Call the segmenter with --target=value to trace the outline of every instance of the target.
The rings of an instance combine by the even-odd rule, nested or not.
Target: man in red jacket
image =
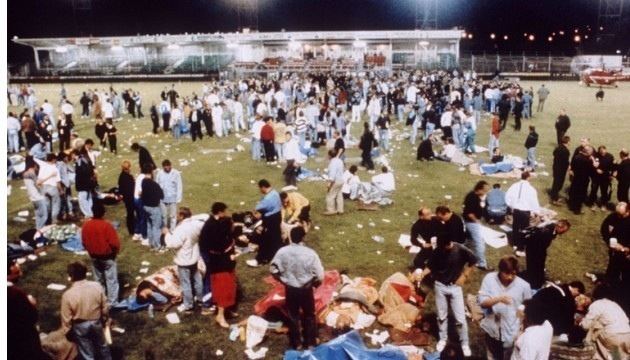
[[[119,285],[117,275],[117,270],[116,257],[120,250],[120,242],[116,231],[109,221],[103,219],[105,212],[104,205],[99,201],[95,201],[92,208],[93,213],[93,217],[84,223],[81,231],[82,243],[92,260],[93,272],[96,279],[106,290],[108,304],[111,306],[117,304],[119,291]]]
[[[274,139],[275,139],[273,127],[273,119],[270,115],[265,118],[265,124],[261,130],[261,140],[263,144],[267,164],[270,164],[274,162],[275,156]]]

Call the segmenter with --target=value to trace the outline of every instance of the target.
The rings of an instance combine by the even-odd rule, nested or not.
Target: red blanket
[[[270,275],[262,280],[272,287],[268,293],[255,304],[254,311],[256,314],[261,316],[267,312],[270,308],[275,307],[279,308],[284,314],[287,314],[285,303],[285,286]],[[332,300],[333,293],[337,288],[340,283],[340,274],[335,270],[326,271],[322,284],[317,289],[316,287],[314,295],[315,301],[315,309],[317,313],[324,309]]]

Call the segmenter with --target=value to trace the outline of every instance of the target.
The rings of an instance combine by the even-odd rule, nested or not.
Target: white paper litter
[[[139,271],[139,273],[145,274],[149,272],[148,271],[149,269],[145,267],[143,269],[142,267]]]
[[[359,229],[362,229],[363,227],[363,225],[362,224],[358,224],[355,226]]]
[[[246,331],[246,346],[249,351],[255,346],[262,342],[269,324],[266,320],[261,317],[254,315],[250,315],[247,320]]]
[[[40,256],[45,256],[48,254],[44,251],[40,252],[37,254]]]
[[[143,266],[149,266],[150,264],[150,262],[146,261],[142,261],[141,264]]]
[[[225,353],[221,350],[219,349],[217,349],[215,353],[215,355],[219,357],[223,355]]]
[[[452,195],[445,195],[444,198],[448,200],[451,200],[452,199]]]
[[[57,291],[61,291],[65,289],[66,289],[66,285],[54,283],[52,283],[47,286],[47,289]]]
[[[111,330],[118,333],[123,334],[125,333],[125,329],[118,327],[112,327],[112,329]]]
[[[398,241],[399,245],[400,245],[404,248],[406,248],[412,246],[410,235],[406,234],[400,234]]]
[[[251,348],[244,351],[247,356],[251,360],[263,359],[268,351],[268,347],[261,347],[259,350],[255,351]]]
[[[37,256],[33,254],[31,254],[27,256],[28,260],[33,261],[37,259]]]
[[[384,219],[383,217],[382,221],[386,223],[391,223],[391,220],[387,219]]]
[[[29,215],[29,211],[27,210],[22,210],[24,211],[20,211],[16,214],[19,216],[22,217],[28,217]]]
[[[178,324],[181,322],[179,317],[177,313],[172,312],[172,313],[167,314],[166,317],[167,321],[171,324]]]
[[[213,187],[218,187],[221,185],[218,183],[213,183]]]
[[[506,234],[502,232],[496,231],[486,226],[481,225],[481,235],[485,242],[485,243],[494,248],[500,248],[508,245],[508,240]]]

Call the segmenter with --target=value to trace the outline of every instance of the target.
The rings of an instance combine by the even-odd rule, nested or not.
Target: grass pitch
[[[397,180],[394,204],[377,212],[358,212],[352,203],[346,203],[346,215],[334,217],[321,216],[324,210],[325,184],[321,182],[299,183],[299,191],[310,199],[314,223],[320,228],[309,233],[307,241],[319,254],[326,269],[346,270],[352,276],[372,276],[380,282],[396,271],[405,271],[412,257],[397,245],[398,234],[408,233],[419,207],[446,204],[459,213],[464,196],[481,177],[473,176],[454,165],[441,162],[416,162],[414,148],[406,141],[393,140],[394,152],[390,158]],[[98,161],[99,182],[104,189],[115,186],[122,159],[131,159],[137,170],[137,155],[129,150],[131,138],[147,144],[156,162],[168,158],[183,175],[184,191],[183,206],[189,206],[194,213],[208,212],[213,201],[225,201],[232,211],[252,209],[260,197],[255,181],[267,177],[276,188],[282,187],[282,170],[252,161],[247,144],[246,151],[229,154],[214,152],[203,155],[201,149],[230,149],[240,142],[233,135],[222,139],[208,138],[193,144],[189,137],[176,141],[170,134],[148,135],[152,126],[147,114],[144,119],[131,119],[127,114],[118,126],[119,158],[105,151]],[[540,135],[537,160],[547,166],[538,170],[551,172],[552,152],[555,145],[554,120],[561,108],[567,108],[572,124],[568,133],[573,139],[571,147],[575,147],[580,137],[589,137],[594,146],[605,144],[617,159],[619,148],[629,146],[630,122],[627,117],[627,104],[630,97],[630,85],[622,83],[618,89],[607,89],[604,103],[595,102],[595,89],[583,87],[574,82],[552,82],[546,84],[551,92],[543,113],[534,113],[535,119],[523,121],[523,132],[514,132],[509,126],[501,135],[501,147],[504,153],[527,157],[524,145],[528,124],[535,124]],[[146,350],[151,350],[161,359],[200,359],[215,358],[215,350],[221,349],[226,359],[245,359],[243,343],[229,341],[227,331],[218,327],[211,317],[204,317],[199,314],[183,315],[181,325],[170,325],[161,313],[150,319],[145,312],[133,314],[121,313],[114,315],[117,325],[127,330],[124,335],[114,334],[115,351],[130,359],[142,359]],[[584,280],[584,271],[604,271],[607,263],[607,250],[599,235],[599,227],[606,214],[600,211],[575,216],[564,207],[550,207],[573,223],[572,230],[552,243],[546,268],[551,278],[563,281]],[[66,283],[65,267],[70,261],[81,260],[89,264],[88,257],[72,255],[51,245],[47,256],[23,264],[24,275],[18,285],[37,298],[41,330],[47,332],[58,328],[60,321],[59,310],[61,293],[45,289],[50,282]],[[123,243],[118,265],[122,296],[127,296],[135,287],[142,261],[150,261],[150,272],[172,263],[172,252],[159,255],[148,251],[137,242],[132,242],[123,227],[118,231]],[[239,258],[236,272],[245,297],[239,307],[240,321],[253,312],[253,303],[269,290],[260,280],[269,274],[266,267],[251,269],[244,264],[247,255]],[[21,224],[11,220],[20,210],[33,210],[20,181],[8,181],[12,188],[7,209],[9,241],[17,239],[19,233],[33,226],[33,219]],[[94,137],[93,121],[79,118],[80,112],[78,101],[81,92],[89,88],[108,88],[110,84],[66,84],[70,100],[75,102],[77,130],[83,138]],[[114,83],[114,89],[132,88],[143,93],[144,113],[148,114],[150,103],[159,99],[159,93],[167,83]],[[280,358],[288,343],[286,336],[269,333],[263,345],[270,348],[267,358]],[[34,85],[40,101],[47,99],[55,105],[59,100],[59,84]],[[483,334],[477,325],[470,325],[471,346],[476,357],[484,354]],[[538,190],[541,205],[550,206],[545,190],[551,186],[551,176],[539,176],[531,181]],[[201,91],[201,82],[177,83],[177,89],[181,96]],[[490,123],[487,119],[482,121],[477,133],[477,144],[487,146]],[[321,149],[318,158],[310,159],[305,166],[312,170],[325,169],[328,163]],[[487,248],[488,263],[495,267],[500,256],[511,253],[507,247],[498,250]],[[108,208],[107,219],[124,222],[123,204]],[[466,293],[477,293],[483,273],[477,272],[465,288]],[[434,313],[434,299],[429,295],[424,312]],[[373,234],[385,237],[384,244],[371,240]],[[359,157],[358,149],[349,149],[347,157]],[[191,166],[179,167],[179,159],[189,159]],[[538,88],[539,82],[524,82],[522,86]],[[359,171],[360,179],[367,180],[372,175]],[[357,137],[361,126],[354,126],[353,132]],[[451,195],[453,200],[446,200],[444,195]],[[402,131],[402,125],[396,124],[395,128]],[[10,106],[11,111],[22,110]],[[507,189],[510,181],[502,186]]]

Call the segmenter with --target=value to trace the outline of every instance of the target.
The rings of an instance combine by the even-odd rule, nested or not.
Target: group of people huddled
[[[74,130],[73,108],[62,86],[59,122],[52,124],[54,108],[47,101],[38,109],[34,90],[30,86],[19,92],[27,108],[19,117],[9,114],[9,153],[28,149],[25,171],[21,175],[35,210],[37,231],[50,223],[82,217],[81,240],[91,259],[94,282],[87,280],[87,267],[78,261],[67,266],[72,285],[61,298],[62,329],[71,335],[82,358],[112,357],[101,335],[110,311],[121,306],[116,260],[122,249],[117,232],[105,216],[104,198],[112,197],[126,206],[126,229],[132,239],[160,254],[171,248],[175,251],[171,276],[177,277],[177,285],[167,291],[146,280],[135,292],[135,302],[159,306],[182,301],[177,310],[182,313],[215,314],[216,323],[225,329],[236,315],[237,291],[236,259],[244,246],[258,253],[245,263],[252,267],[266,266],[285,287],[290,346],[295,349],[315,346],[317,335],[313,291],[323,280],[323,268],[317,253],[302,244],[311,226],[309,200],[297,191],[276,191],[265,178],[257,183],[263,197],[249,214],[232,213],[226,203],[215,201],[207,214],[195,214],[184,205],[182,174],[165,158],[159,170],[147,148],[134,142],[130,149],[138,153],[137,176],[131,161],[123,160],[115,194],[101,190],[96,164],[99,154],[92,139],[81,139]],[[562,285],[546,280],[547,251],[553,240],[572,227],[566,219],[552,220],[539,205],[537,190],[528,181],[537,168],[536,153],[538,134],[531,124],[525,143],[527,154],[521,178],[504,192],[499,185],[480,180],[465,197],[461,217],[447,207],[421,208],[411,230],[411,243],[421,249],[414,259],[410,277],[434,290],[439,332],[437,351],[455,350],[471,357],[462,286],[475,267],[486,272],[477,296],[488,359],[547,359],[558,337],[573,343],[587,342],[595,347],[594,358],[607,359],[613,351],[630,357],[630,327],[628,323],[630,276],[630,210],[627,205],[630,168],[627,149],[621,151],[618,163],[603,145],[595,152],[586,138],[571,156],[568,146],[570,121],[563,109],[556,123],[558,146],[553,154],[553,184],[549,193],[554,203],[558,203],[567,172],[571,179],[568,202],[570,209],[579,214],[583,204],[608,209],[612,178],[618,179],[618,205],[602,224],[601,232],[609,252],[609,266],[589,298],[579,280]],[[361,150],[361,167],[375,174],[374,156],[393,151],[390,145],[392,118],[411,128],[409,140],[414,146],[420,134],[418,160],[452,160],[458,151],[464,156],[476,154],[475,139],[483,114],[491,114],[489,153],[494,164],[503,162],[498,140],[512,113],[515,132],[521,129],[521,118],[533,118],[534,89],[524,90],[516,83],[480,80],[474,73],[418,72],[381,77],[330,75],[284,76],[278,79],[247,79],[204,84],[199,94],[181,97],[174,85],[165,88],[149,109],[153,133],[170,132],[177,140],[189,133],[193,142],[208,137],[234,136],[251,144],[252,160],[287,164],[282,172],[285,185],[295,185],[307,158],[324,146],[328,156],[325,216],[344,214],[344,199],[360,200],[360,206],[389,205],[396,186],[392,169],[384,164],[369,182],[361,182],[357,173],[359,166],[346,164],[346,150],[354,145]],[[125,113],[142,117],[140,94],[128,89],[119,94],[112,89],[87,91],[81,96],[82,116],[96,119],[95,135],[102,148],[117,154],[115,122]],[[501,257],[496,272],[487,261],[482,223],[503,224],[508,216],[511,220],[511,243],[515,255]],[[13,286],[8,307],[20,305],[31,321],[23,324],[24,337],[15,346],[28,347],[34,358],[41,358],[39,340],[32,340],[34,302]],[[449,312],[454,317],[460,345],[454,345],[448,340]],[[541,111],[550,92],[543,84],[539,90],[537,111]],[[354,139],[350,128],[365,119],[361,136]],[[52,153],[53,131],[58,134],[59,155]],[[9,273],[17,280],[20,269],[10,262]],[[72,208],[72,185],[78,196],[78,209]],[[444,143],[443,153],[433,152],[433,145]]]

